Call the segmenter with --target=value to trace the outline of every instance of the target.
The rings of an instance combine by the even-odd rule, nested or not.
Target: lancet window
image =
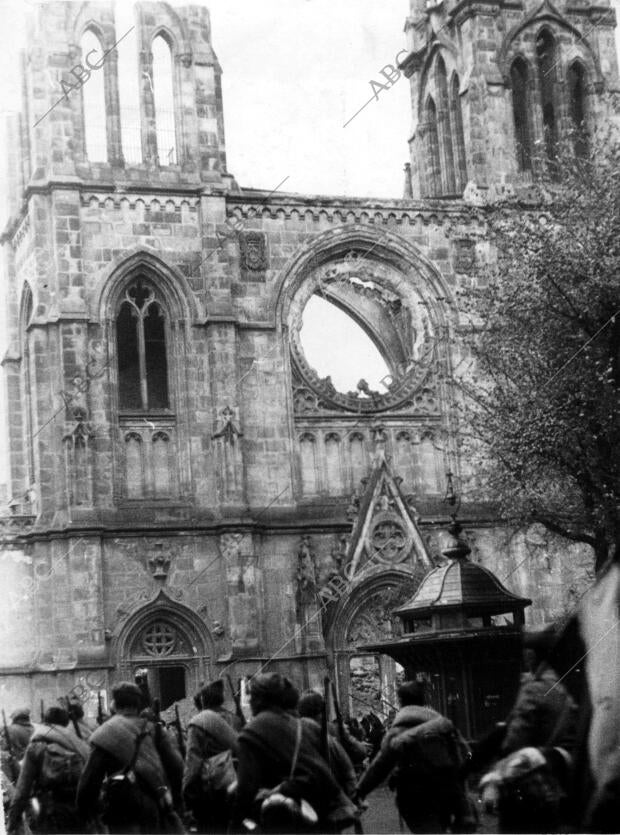
[[[140,279],[127,288],[117,314],[116,323],[119,388],[119,405],[121,410],[139,410],[143,411],[167,409],[169,405],[165,315],[162,307],[156,299],[154,291],[147,282]]]

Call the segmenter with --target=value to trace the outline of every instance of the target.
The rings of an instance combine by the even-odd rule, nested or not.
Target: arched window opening
[[[367,393],[358,386],[365,381],[369,390],[386,393],[386,378],[390,372],[388,365],[374,342],[357,322],[340,308],[318,295],[313,295],[304,308],[302,324],[299,337],[306,359],[320,377],[330,377],[333,385],[339,392],[359,391],[359,397],[368,397]]]
[[[572,121],[574,153],[582,158],[587,152],[586,95],[586,75],[584,67],[577,61],[569,67],[567,78],[569,98],[570,116]]]
[[[140,106],[142,79],[138,70],[138,30],[135,26],[133,3],[117,2],[115,6],[115,22],[117,39],[122,37],[116,48],[118,77],[120,81],[118,85],[122,150],[123,159],[126,164],[138,164],[142,162],[142,146]]]
[[[425,109],[426,137],[426,147],[425,151],[426,165],[426,174],[427,192],[430,197],[439,195],[441,191],[441,169],[439,147],[439,142],[436,106],[431,96],[429,97]]]
[[[544,141],[546,153],[549,159],[555,159],[558,138],[557,133],[557,108],[554,77],[556,70],[556,43],[549,31],[545,29],[540,32],[536,42],[536,48],[541,106],[542,112]]]
[[[444,60],[441,55],[438,55],[435,69],[436,83],[438,98],[438,135],[442,165],[443,181],[442,185],[444,194],[454,194],[456,190],[453,149],[452,144],[452,130],[450,106],[448,92],[447,74]]]
[[[450,105],[453,147],[453,156],[456,164],[455,168],[456,188],[460,193],[464,188],[467,180],[466,157],[460,95],[460,84],[458,75],[453,73],[450,85]]]
[[[91,69],[87,83],[83,84],[82,91],[84,134],[84,140],[86,155],[90,162],[102,162],[108,160],[107,141],[105,89],[104,80],[105,65],[101,63],[104,59],[104,51],[100,40],[92,30],[88,29],[84,33],[80,42],[82,58],[82,67],[101,65],[96,69]]]
[[[510,72],[512,91],[512,102],[516,144],[517,165],[520,171],[531,170],[532,162],[532,153],[528,95],[528,69],[526,63],[518,57],[512,64]]]
[[[165,328],[164,315],[150,287],[139,280],[127,289],[116,320],[119,384],[119,405],[122,410],[155,410],[169,408]]]
[[[177,150],[175,129],[173,63],[170,46],[161,34],[154,38],[152,45],[153,65],[153,92],[158,156],[160,165],[173,165],[177,163]]]

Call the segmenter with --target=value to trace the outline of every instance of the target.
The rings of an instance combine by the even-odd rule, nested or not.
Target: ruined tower
[[[530,0],[514,3],[411,0],[411,10],[405,26],[410,52],[401,64],[410,78],[413,125],[410,146],[414,196],[425,197],[451,197],[462,195],[466,184],[486,195],[526,186],[538,159],[553,153],[556,143],[570,142],[578,153],[584,149],[584,135],[602,125],[613,113],[609,93],[618,90],[618,73],[614,35],[615,13],[608,2],[558,2]]]

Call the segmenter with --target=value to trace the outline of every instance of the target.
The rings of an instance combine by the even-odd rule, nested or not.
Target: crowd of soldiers
[[[81,704],[69,700],[46,710],[42,724],[31,725],[29,709],[17,710],[4,725],[2,751],[3,793],[9,835],[40,833],[324,832],[363,831],[363,815],[368,806],[367,796],[387,779],[402,820],[412,832],[475,832],[480,825],[479,812],[497,815],[495,826],[502,832],[571,832],[571,805],[576,801],[569,788],[576,739],[577,705],[550,665],[543,640],[536,639],[527,650],[529,666],[510,717],[483,740],[470,748],[452,722],[426,704],[424,685],[417,681],[403,682],[398,689],[400,707],[386,729],[369,720],[366,731],[375,731],[370,743],[358,723],[343,721],[332,689],[336,718],[329,722],[325,692],[300,692],[287,678],[276,672],[258,673],[249,682],[250,720],[246,720],[237,692],[234,712],[225,708],[225,686],[221,678],[202,687],[194,698],[196,710],[187,727],[167,727],[136,682],[120,682],[112,691],[112,714],[96,725],[85,720]]]

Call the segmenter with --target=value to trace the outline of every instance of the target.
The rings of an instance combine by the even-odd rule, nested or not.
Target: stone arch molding
[[[572,48],[567,56],[569,64],[577,57],[583,62],[590,76],[600,83],[604,81],[598,57],[587,37],[561,14],[549,0],[544,0],[541,4],[508,31],[498,51],[498,66],[506,86],[510,88],[510,68],[515,58],[522,54],[523,48],[519,41],[520,35],[527,29],[534,29],[538,31],[546,27],[551,31],[552,35],[557,38],[558,31],[573,35],[581,49]]]
[[[202,304],[196,297],[187,280],[180,271],[165,261],[153,251],[141,248],[114,260],[101,276],[94,290],[91,309],[95,319],[102,323],[111,323],[115,318],[117,306],[127,284],[140,275],[144,275],[152,280],[162,294],[168,312],[172,319],[182,324],[204,324],[206,318]]]
[[[389,232],[380,233],[371,227],[357,226],[319,235],[290,268],[278,300],[278,315],[281,325],[287,329],[294,380],[313,391],[328,408],[366,413],[391,409],[407,402],[437,368],[442,340],[448,325],[447,306],[448,292],[432,266],[422,255],[399,236]],[[307,360],[300,336],[305,305],[312,296],[318,293],[351,316],[362,328],[379,349],[391,368],[387,392],[368,392],[368,398],[361,399],[356,392],[338,392],[328,377],[322,379]]]
[[[154,599],[144,604],[138,604],[138,608],[117,624],[112,636],[112,653],[119,667],[129,663],[132,645],[140,632],[152,621],[161,620],[169,622],[185,637],[195,659],[214,659],[215,649],[213,639],[209,630],[202,618],[187,606],[174,600],[161,590]]]
[[[413,244],[394,232],[362,224],[348,224],[344,227],[325,231],[318,235],[291,258],[282,271],[282,276],[276,288],[275,319],[281,325],[287,323],[293,299],[311,272],[317,267],[342,258],[352,250],[356,250],[370,262],[374,261],[388,265],[401,274],[404,279],[411,280],[425,300],[429,313],[440,326],[450,326],[449,308],[456,310],[455,300],[450,289],[444,282],[439,272],[428,258]]]
[[[376,619],[377,598],[383,598],[385,604],[380,617],[386,617],[389,610],[397,608],[411,598],[426,572],[418,567],[408,567],[403,566],[392,568],[364,579],[359,585],[353,587],[350,593],[339,602],[326,636],[326,642],[333,651],[352,651],[351,640],[355,637],[353,633],[360,618],[365,618],[372,622]],[[390,636],[382,633],[381,625],[377,623],[378,635],[364,642],[369,643],[373,640],[380,641]]]

